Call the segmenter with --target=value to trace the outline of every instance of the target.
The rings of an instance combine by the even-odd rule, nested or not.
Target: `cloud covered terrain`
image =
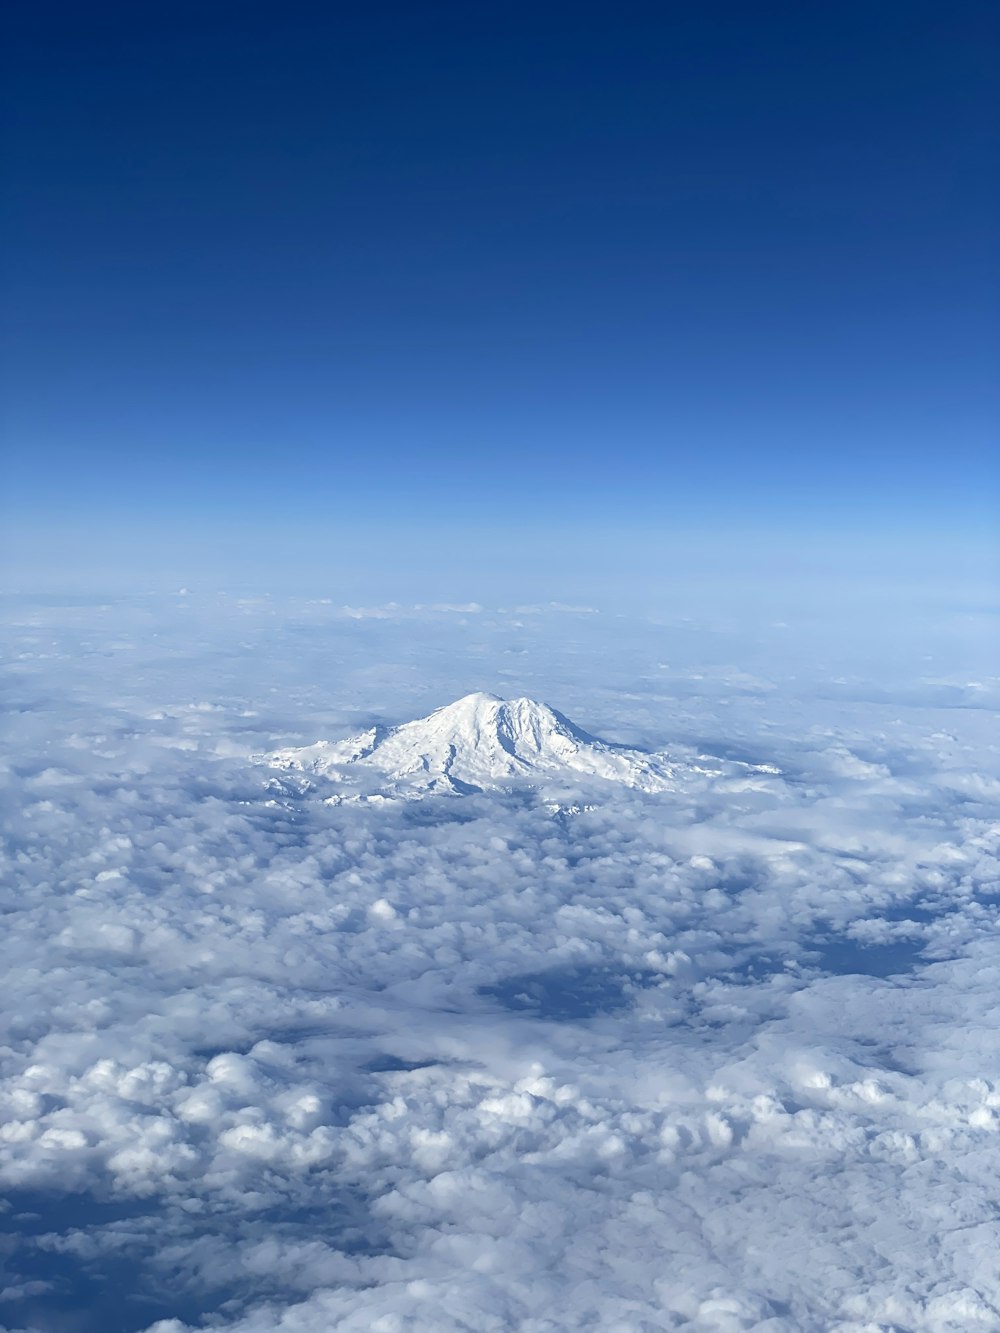
[[[358,606],[203,595],[158,599],[4,599],[7,699],[0,1062],[0,1329],[79,1333],[134,1331],[508,1330],[928,1330],[1000,1329],[1000,961],[1000,748],[994,622],[982,608],[947,608],[896,623],[634,614],[567,606]],[[316,785],[274,787],[252,756],[400,724],[477,690],[544,700],[610,746],[667,754],[700,777],[648,791],[567,767],[532,785],[375,803],[331,803]]]

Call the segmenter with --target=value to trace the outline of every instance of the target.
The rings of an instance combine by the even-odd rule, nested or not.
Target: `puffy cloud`
[[[789,657],[789,627],[734,656],[733,631],[540,613],[438,608],[355,620],[328,606],[187,596],[179,602],[7,607],[15,707],[0,793],[7,824],[1,983],[7,1024],[0,1048],[0,1174],[10,1202],[0,1221],[7,1264],[0,1314],[9,1329],[230,1328],[235,1330],[430,1329],[958,1330],[1000,1328],[996,1267],[1000,1100],[995,934],[1000,903],[997,739],[988,714],[904,676],[883,656],[838,696],[827,655]],[[477,686],[540,695],[608,739],[771,765],[749,777],[706,762],[702,781],[672,792],[645,794],[582,779],[507,793],[348,808],[291,789],[276,800],[250,753],[409,715]]]

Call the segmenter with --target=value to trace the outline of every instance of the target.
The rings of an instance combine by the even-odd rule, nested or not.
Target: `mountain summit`
[[[255,760],[269,766],[338,781],[345,786],[367,788],[369,794],[411,796],[436,793],[469,794],[522,781],[531,783],[578,774],[612,781],[650,792],[672,788],[673,769],[665,758],[610,744],[589,735],[548,705],[525,697],[506,700],[494,695],[474,692],[417,720],[391,728],[375,727],[346,740],[280,750]]]

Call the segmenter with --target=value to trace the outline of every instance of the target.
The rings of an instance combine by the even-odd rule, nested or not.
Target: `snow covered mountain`
[[[554,709],[529,698],[505,700],[488,693],[472,693],[424,717],[392,728],[376,727],[340,742],[321,741],[306,747],[285,749],[255,757],[255,761],[277,769],[333,780],[347,789],[344,796],[415,796],[435,793],[468,794],[511,785],[519,780],[533,783],[578,775],[620,783],[652,793],[674,787],[675,768],[666,758],[603,742],[587,734]]]

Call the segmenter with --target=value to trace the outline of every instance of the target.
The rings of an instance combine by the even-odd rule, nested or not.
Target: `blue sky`
[[[285,578],[322,559],[335,580],[359,576],[347,558],[329,566],[331,535],[385,576],[414,559],[435,592],[463,580],[454,551],[480,542],[482,564],[559,568],[601,548],[628,549],[620,574],[671,542],[725,547],[737,568],[747,544],[893,547],[898,562],[932,535],[950,548],[987,537],[996,509],[996,325],[990,64],[997,17],[991,5],[676,5],[672,4],[273,6],[40,5],[15,17],[5,80],[10,153],[5,334],[8,583],[140,572],[143,579]]]
[[[994,93],[999,8],[972,0],[793,2],[321,0],[32,0],[12,7],[0,53],[5,135],[0,634],[6,649],[0,813],[0,1074],[0,1333],[328,1332],[672,1328],[762,1331],[1000,1329],[1000,1027],[996,986],[1000,769]],[[618,750],[576,751],[543,725],[517,765],[489,706],[420,726],[401,761],[307,774],[299,749],[412,720],[478,690],[544,702]],[[459,776],[453,796],[421,788],[418,771]]]

